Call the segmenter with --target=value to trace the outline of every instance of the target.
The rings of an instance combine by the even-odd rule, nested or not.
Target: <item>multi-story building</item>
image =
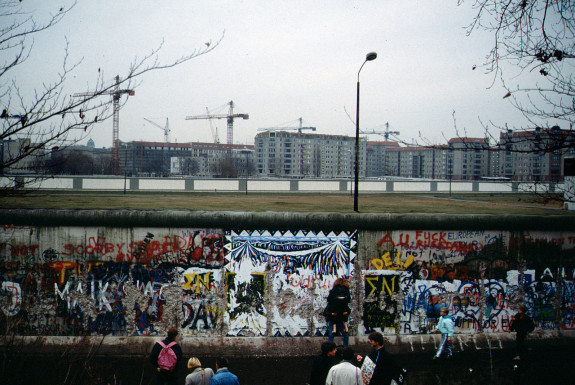
[[[287,177],[302,178],[307,177],[330,178],[345,178],[353,175],[355,162],[355,138],[341,135],[322,135],[270,130],[257,134],[255,140],[255,150],[256,172],[261,177]],[[366,153],[367,141],[362,138],[359,144],[359,177],[366,177]]]
[[[447,146],[436,146],[432,147],[404,147],[388,148],[386,156],[386,176],[393,176],[407,178],[422,178],[441,179],[446,177],[447,173]]]
[[[399,148],[399,143],[390,141],[368,141],[367,145],[366,170],[367,177],[378,177],[382,176],[389,175],[388,171],[386,168],[386,162],[387,150],[391,148]]]
[[[449,140],[447,154],[448,158],[447,163],[447,178],[458,180],[478,180],[484,177],[490,176],[490,160],[489,141],[485,138],[465,138],[454,138]]]
[[[234,145],[230,146],[226,144],[197,142],[185,143],[144,142],[136,141],[122,144],[120,154],[122,168],[128,175],[161,175],[165,176],[174,174],[183,175],[206,176],[215,176],[221,173],[227,159],[231,159],[230,165],[248,163],[253,156],[253,146],[243,145]]]
[[[0,141],[0,174],[33,174],[44,168],[44,160],[45,152],[43,146],[33,143],[30,138],[17,139],[13,140],[12,139]],[[29,150],[37,145],[37,149]]]
[[[535,130],[513,132],[509,130],[500,134],[499,147],[499,162],[497,170],[498,176],[520,181],[550,181],[555,182],[563,180],[561,166],[564,156],[575,154],[575,133],[570,130],[561,130],[557,125],[549,129],[536,128]]]

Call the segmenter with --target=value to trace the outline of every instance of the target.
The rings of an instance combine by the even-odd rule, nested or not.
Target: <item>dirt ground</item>
[[[250,211],[335,212],[353,212],[353,197],[347,194],[326,195],[304,194],[261,194],[193,193],[155,194],[151,193],[125,194],[78,194],[60,193],[58,194],[31,194],[19,196],[0,196],[0,207],[5,208],[93,209],[194,210]],[[359,211],[363,213],[455,213],[478,214],[519,214],[542,215],[575,215],[575,212],[563,210],[561,201],[528,194],[470,194],[436,195],[381,194],[377,195],[359,195]]]

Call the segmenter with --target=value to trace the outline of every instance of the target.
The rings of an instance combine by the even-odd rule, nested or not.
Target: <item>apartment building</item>
[[[490,160],[489,141],[485,138],[465,138],[453,138],[448,141],[447,162],[447,177],[456,180],[478,180],[484,177],[490,176]]]
[[[447,146],[435,146],[433,147],[402,147],[388,148],[386,154],[386,176],[393,176],[407,178],[420,178],[443,179],[447,178],[448,172],[448,153]]]
[[[561,130],[557,125],[549,129],[538,128],[534,130],[513,132],[511,129],[501,133],[499,138],[498,165],[496,170],[499,176],[521,181],[559,181],[563,179],[562,165],[564,156],[575,155],[575,134],[570,130]]]
[[[257,134],[255,138],[255,158],[257,175],[263,177],[285,177],[302,178],[306,177],[329,178],[346,178],[353,175],[355,162],[355,138],[341,135],[332,135],[310,134],[295,132],[269,130]],[[360,177],[366,177],[366,156],[367,142],[363,137],[359,144],[359,173]]]
[[[386,158],[388,149],[393,148],[399,148],[399,143],[395,142],[387,141],[367,141],[366,171],[367,177],[378,177],[388,175],[390,175],[387,169],[386,164]]]
[[[18,138],[11,140],[12,139],[0,141],[0,174],[32,174],[43,168],[44,164],[45,150],[41,145],[32,142],[30,138]],[[36,147],[38,145],[38,148],[30,152],[30,148]]]
[[[220,173],[225,160],[231,158],[231,165],[235,163],[248,165],[250,161],[253,165],[253,146],[243,145],[234,145],[230,146],[226,144],[197,142],[182,143],[149,142],[135,141],[133,142],[122,143],[120,151],[121,168],[129,175],[136,175],[165,176],[174,174],[181,175],[206,176],[214,176]]]

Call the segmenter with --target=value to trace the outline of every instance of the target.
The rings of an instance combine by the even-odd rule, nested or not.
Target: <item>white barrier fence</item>
[[[35,190],[78,191],[133,191],[166,192],[265,192],[306,193],[310,192],[339,193],[350,193],[354,190],[353,181],[347,180],[340,180],[266,179],[248,179],[244,178],[230,179],[190,178],[164,178],[122,177],[72,176],[52,177],[44,179],[27,176],[0,177],[0,187],[19,187]],[[405,180],[404,180],[360,180],[358,188],[361,193],[522,193],[544,193],[551,192],[564,193],[564,183],[492,181]]]

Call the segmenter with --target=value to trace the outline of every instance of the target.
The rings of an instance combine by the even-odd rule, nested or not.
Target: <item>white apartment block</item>
[[[257,134],[255,138],[255,149],[256,175],[263,177],[287,177],[302,178],[306,177],[329,178],[348,178],[354,174],[355,156],[355,138],[341,135],[323,135],[270,130]],[[359,146],[359,177],[366,177],[366,153],[367,143],[364,137],[360,139]]]

